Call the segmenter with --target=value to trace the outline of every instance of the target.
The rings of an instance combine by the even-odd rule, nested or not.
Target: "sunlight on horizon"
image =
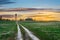
[[[9,15],[7,14],[15,15],[17,13],[18,15],[18,20],[22,19],[25,20],[27,18],[32,18],[33,20],[40,21],[53,21],[53,20],[57,21],[55,20],[60,21],[60,16],[59,18],[60,14],[60,13],[48,11],[30,11],[32,12],[0,12],[0,15]],[[5,19],[16,20],[14,18],[16,17],[9,18],[5,17],[2,18]]]

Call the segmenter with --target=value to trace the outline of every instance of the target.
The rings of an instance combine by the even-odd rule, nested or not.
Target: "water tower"
[[[17,21],[17,14],[15,14],[15,21]]]

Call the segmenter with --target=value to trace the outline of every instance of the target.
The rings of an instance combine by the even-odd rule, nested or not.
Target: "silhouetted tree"
[[[20,21],[25,21],[22,19],[20,19]]]
[[[24,20],[29,21],[33,21],[33,19],[31,18],[27,18]]]

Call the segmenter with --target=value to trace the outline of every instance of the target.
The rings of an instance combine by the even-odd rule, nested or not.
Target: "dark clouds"
[[[0,0],[0,5],[8,4],[12,3],[16,3],[15,2],[11,2],[10,0]]]

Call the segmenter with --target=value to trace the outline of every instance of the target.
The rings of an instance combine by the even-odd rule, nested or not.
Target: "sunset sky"
[[[34,10],[36,11],[25,12],[0,12],[0,16],[1,14],[6,15],[10,15],[8,14],[13,15],[15,15],[15,13],[19,14],[18,15],[18,19],[22,19],[31,18],[38,21],[42,20],[43,21],[48,21],[55,20],[60,21],[60,13],[48,11],[41,11],[37,10],[39,11]],[[14,17],[11,18],[7,17],[2,17],[6,19],[11,19],[11,20],[16,18]]]
[[[0,9],[13,8],[39,8],[37,9],[42,8],[49,8],[56,9],[60,9],[60,0],[0,0]],[[27,12],[29,11],[25,12],[0,12],[0,16],[1,14],[6,15],[10,14],[14,15],[16,13],[20,15],[23,14],[22,18],[23,18],[33,15],[34,16],[33,19],[42,20],[59,20],[60,22],[60,13],[51,11],[43,11],[37,10],[39,11],[35,10],[37,11],[33,11]],[[27,14],[28,14],[28,15],[27,16]],[[19,15],[19,17],[20,17],[20,16]],[[40,17],[39,18],[39,16],[40,16]],[[4,18],[5,18],[5,17],[4,16]]]
[[[0,5],[1,7],[0,8],[51,8],[60,9],[60,0],[10,0],[11,2],[15,2],[13,3],[6,3],[5,5],[5,1],[5,0],[3,0],[4,2],[3,1],[4,4],[2,5]],[[0,1],[0,3],[1,3],[1,2]]]

